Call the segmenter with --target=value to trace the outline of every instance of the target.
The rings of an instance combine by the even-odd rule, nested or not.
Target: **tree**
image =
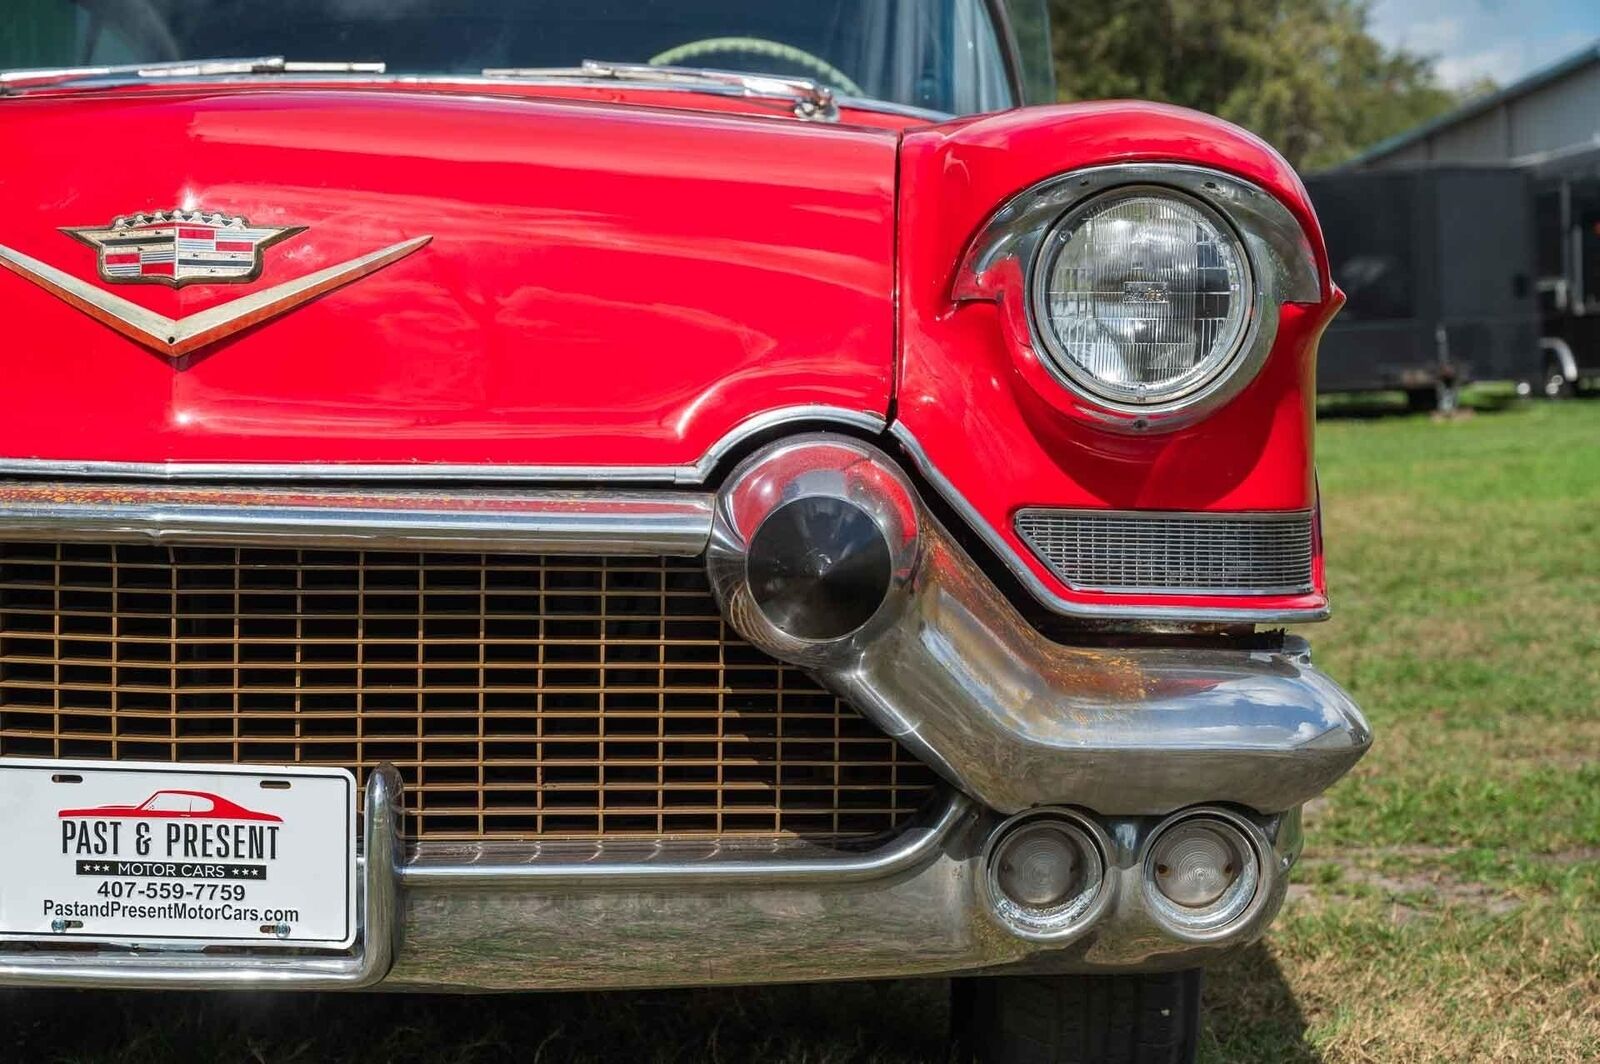
[[[1051,0],[1053,45],[1059,90],[1065,99],[1136,97],[1168,101],[1212,113],[1250,129],[1274,144],[1295,166],[1312,170],[1340,163],[1361,149],[1453,108],[1463,97],[1438,85],[1431,58],[1386,48],[1367,31],[1368,8],[1364,0]]]

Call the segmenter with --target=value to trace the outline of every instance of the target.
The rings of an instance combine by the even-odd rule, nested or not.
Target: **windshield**
[[[974,113],[1013,105],[997,33],[984,0],[812,0],[806,3],[776,3],[771,0],[4,0],[6,15],[0,22],[0,68],[88,66],[273,55],[309,62],[383,62],[389,73],[477,74],[488,68],[576,67],[583,59],[718,69],[811,78],[845,96],[869,98],[949,113]]]

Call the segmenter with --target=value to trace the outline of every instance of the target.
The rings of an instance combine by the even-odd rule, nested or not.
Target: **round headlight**
[[[1068,382],[1101,402],[1137,407],[1181,402],[1223,378],[1235,361],[1252,316],[1252,281],[1248,256],[1231,226],[1207,205],[1173,191],[1137,185],[1107,192],[1068,212],[1047,235],[1033,278],[1033,315],[1049,359]]]

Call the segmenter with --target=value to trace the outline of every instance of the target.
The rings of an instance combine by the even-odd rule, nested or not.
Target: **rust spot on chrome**
[[[1152,685],[1146,671],[1132,658],[1117,652],[1095,648],[1061,648],[1060,652],[1051,658],[1052,678],[1060,688],[1105,696],[1108,700],[1132,703],[1141,701],[1147,697]]]

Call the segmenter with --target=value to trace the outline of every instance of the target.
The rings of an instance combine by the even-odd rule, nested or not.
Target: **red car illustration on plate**
[[[84,817],[169,818],[255,821],[281,823],[281,818],[275,814],[253,811],[218,795],[206,792],[183,790],[159,790],[138,805],[115,805],[61,810],[57,816],[63,818]]]

